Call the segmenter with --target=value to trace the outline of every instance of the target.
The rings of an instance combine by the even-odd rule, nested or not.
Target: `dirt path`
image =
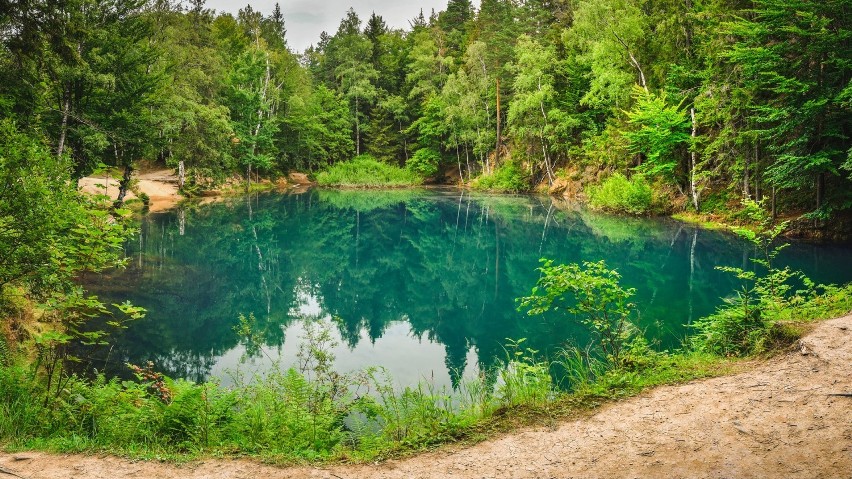
[[[607,406],[590,418],[567,422],[554,429],[535,429],[518,432],[468,448],[432,453],[377,465],[318,468],[277,468],[243,460],[211,460],[181,467],[151,462],[135,462],[111,457],[61,456],[38,453],[0,454],[0,466],[28,478],[193,478],[198,479],[275,478],[325,478],[329,479],[380,478],[652,478],[852,478],[852,397],[831,395],[852,393],[852,316],[824,322],[801,342],[801,350],[763,363],[750,372],[653,390],[639,397]]]
[[[149,211],[154,212],[167,210],[175,206],[182,198],[178,191],[178,179],[172,170],[166,169],[145,172],[137,175],[138,182],[137,190],[148,195],[150,199]],[[78,183],[82,191],[91,194],[105,194],[111,198],[116,198],[118,194],[118,180],[101,176],[95,176],[81,178]],[[135,194],[129,191],[126,196],[127,200],[136,198]]]

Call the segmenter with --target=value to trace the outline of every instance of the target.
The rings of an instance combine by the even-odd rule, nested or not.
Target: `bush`
[[[324,186],[369,187],[398,186],[412,186],[422,183],[422,178],[415,172],[380,162],[369,155],[361,155],[350,161],[337,163],[317,175],[317,184]]]
[[[516,193],[529,190],[529,186],[522,171],[519,166],[512,162],[507,162],[497,167],[492,174],[488,175],[484,174],[474,179],[471,185],[474,189],[499,192],[509,192]]]
[[[439,165],[441,161],[441,157],[440,153],[430,148],[422,148],[415,152],[406,165],[408,169],[415,172],[424,177],[430,177],[435,175],[438,173]]]
[[[541,275],[530,296],[519,298],[520,307],[527,310],[529,315],[540,315],[552,310],[561,310],[570,314],[591,332],[595,339],[594,347],[600,351],[604,360],[616,367],[622,367],[622,352],[635,334],[636,327],[633,322],[635,304],[629,301],[635,294],[635,289],[621,287],[620,282],[621,276],[617,271],[608,269],[603,261],[565,264],[555,265],[552,260],[541,259],[542,265],[539,269]]]
[[[787,226],[787,222],[775,223],[760,203],[745,199],[742,212],[751,223],[757,225],[754,230],[743,228],[734,231],[753,244],[756,255],[750,259],[754,266],[747,269],[737,267],[717,266],[716,269],[729,273],[743,283],[733,298],[725,298],[725,304],[712,315],[697,321],[693,326],[698,333],[692,338],[693,346],[702,351],[729,356],[743,356],[762,352],[767,349],[766,344],[777,321],[788,318],[791,312],[819,311],[824,309],[824,301],[820,300],[820,290],[825,294],[837,294],[837,288],[816,285],[801,272],[792,270],[787,266],[781,268],[776,265],[777,256],[788,244],[775,244]],[[793,285],[799,285],[803,289],[795,289]]]
[[[651,213],[654,208],[654,192],[649,183],[639,174],[630,179],[619,173],[615,173],[598,186],[592,186],[589,190],[590,204],[593,208],[618,213],[625,213],[635,215],[642,215]]]

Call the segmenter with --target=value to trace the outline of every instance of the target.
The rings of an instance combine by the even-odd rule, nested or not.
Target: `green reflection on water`
[[[238,365],[243,350],[233,329],[239,314],[255,313],[270,355],[293,360],[303,321],[322,320],[334,327],[342,345],[336,352],[342,370],[372,365],[387,366],[401,384],[412,384],[425,377],[455,384],[463,373],[473,374],[504,356],[506,338],[528,338],[528,346],[546,353],[570,342],[582,344],[589,340],[582,330],[557,317],[528,317],[516,311],[515,298],[527,294],[536,281],[539,257],[565,262],[603,259],[622,274],[625,285],[636,288],[641,328],[662,347],[677,347],[689,322],[712,311],[737,286],[730,277],[713,269],[718,265],[747,265],[749,246],[729,235],[701,230],[669,220],[639,219],[600,215],[543,197],[482,195],[450,190],[340,191],[314,190],[299,195],[267,194],[144,217],[141,235],[126,247],[131,260],[127,270],[100,278],[88,287],[107,302],[130,301],[149,310],[148,316],[117,335],[110,353],[96,352],[91,365],[121,374],[119,365],[153,360],[170,375],[201,380]],[[799,244],[785,251],[786,259],[821,282],[852,281],[852,253],[848,248]]]

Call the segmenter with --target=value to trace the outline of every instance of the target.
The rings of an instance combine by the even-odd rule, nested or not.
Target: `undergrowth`
[[[588,189],[590,204],[593,208],[614,213],[624,213],[634,215],[646,215],[655,213],[660,211],[659,203],[652,185],[641,175],[636,174],[629,179],[618,172],[603,181],[600,185],[592,186]]]
[[[316,175],[317,184],[324,186],[361,187],[395,187],[412,186],[421,184],[423,179],[414,171],[380,162],[369,155],[361,155],[350,161],[336,163],[325,170]]]
[[[585,414],[606,402],[634,395],[647,388],[736,372],[741,364],[736,357],[725,357],[695,348],[658,352],[641,345],[625,347],[619,365],[583,350],[569,348],[555,358],[542,358],[519,342],[510,343],[506,359],[497,370],[466,379],[456,390],[425,383],[399,390],[381,369],[372,369],[345,376],[314,364],[313,369],[283,368],[224,387],[214,381],[199,384],[165,377],[155,372],[152,364],[137,369],[137,381],[124,381],[99,375],[91,380],[72,375],[59,395],[49,392],[28,364],[0,365],[0,440],[8,450],[39,449],[60,452],[104,452],[138,458],[154,458],[180,461],[205,456],[252,456],[280,464],[340,461],[376,461],[455,442],[476,442],[520,426],[546,423]],[[831,288],[807,301],[791,307],[784,317],[810,319],[835,316],[852,309],[852,285]],[[784,334],[799,334],[799,330],[787,328]]]
[[[490,174],[484,174],[474,179],[471,183],[471,187],[477,190],[497,192],[520,193],[530,189],[527,179],[519,166],[513,162],[506,162],[496,167],[494,171]]]

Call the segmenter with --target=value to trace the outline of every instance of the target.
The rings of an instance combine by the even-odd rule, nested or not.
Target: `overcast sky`
[[[419,14],[421,7],[427,19],[433,7],[437,12],[446,8],[447,0],[423,0],[419,1],[393,0],[278,0],[285,18],[288,44],[293,49],[300,52],[312,44],[316,44],[323,30],[333,35],[349,7],[353,7],[364,24],[373,11],[382,17],[391,28],[408,28],[408,21]],[[239,1],[221,0],[207,0],[206,7],[222,12],[229,12],[235,15],[239,9],[248,4],[265,15],[270,15],[277,0],[243,0]]]

